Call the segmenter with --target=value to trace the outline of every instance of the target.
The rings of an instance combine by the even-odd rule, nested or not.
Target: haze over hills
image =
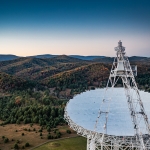
[[[139,62],[137,61],[143,62],[148,61],[150,58],[138,56],[131,56],[133,57],[128,57],[128,58],[131,63],[134,62]],[[114,57],[105,57],[101,58],[97,58],[93,59],[93,61],[105,63],[112,63],[114,61]]]
[[[103,58],[106,56],[89,56],[75,55],[67,55],[70,57],[76,58],[84,60],[92,60],[96,58]],[[0,61],[11,60],[15,59],[20,57],[21,56],[11,55],[0,55]],[[43,55],[39,55],[29,56],[27,57],[38,58],[43,58],[43,59],[47,58],[51,58],[59,56],[59,55],[44,54]]]
[[[0,55],[0,61],[12,60],[18,58],[19,58],[19,56],[8,54],[9,55],[1,54]]]
[[[100,56],[90,56],[74,55],[67,55],[67,56],[80,59],[82,60],[97,61],[102,62],[100,61],[109,62],[109,61],[112,62],[112,58],[114,57]],[[23,58],[21,56],[11,55],[10,54],[6,55],[5,54],[1,54],[0,57],[0,61],[4,61],[11,60],[19,58]],[[58,56],[62,56],[60,55],[44,54],[42,55],[38,55],[23,57],[25,58],[29,57],[30,58],[40,58],[45,59],[57,57]],[[141,60],[146,58],[148,57],[136,56],[132,56],[128,58],[132,61],[136,61]]]
[[[103,58],[106,56],[89,56],[75,55],[67,55],[70,57],[76,58],[84,60],[92,60],[96,58]],[[59,56],[59,55],[43,54],[45,55],[41,55],[29,56],[30,57],[43,58],[51,58]]]
[[[105,56],[88,56],[74,55],[70,55],[68,56],[72,57],[84,60],[92,60],[98,58],[105,58]]]

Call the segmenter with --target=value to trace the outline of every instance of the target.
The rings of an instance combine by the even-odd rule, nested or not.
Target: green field
[[[45,144],[39,147],[34,149],[35,150],[86,150],[86,138],[80,137],[76,137],[72,138],[59,140],[56,140]]]

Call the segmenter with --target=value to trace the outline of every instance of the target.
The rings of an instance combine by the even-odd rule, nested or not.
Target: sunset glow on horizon
[[[122,1],[116,0],[113,1],[109,0],[89,1],[91,0],[75,1],[44,1],[36,0],[18,1],[16,0],[14,4],[12,1],[7,2],[3,1],[0,6],[0,54],[12,54],[20,56],[27,56],[43,54],[54,54],[59,55],[63,54],[70,55],[97,55],[113,57],[115,55],[114,48],[119,40],[121,40],[126,48],[127,56],[145,56],[150,57],[150,9],[150,0],[135,0],[131,1],[127,0]]]

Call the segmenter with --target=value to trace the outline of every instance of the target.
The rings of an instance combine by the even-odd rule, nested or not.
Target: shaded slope
[[[57,74],[43,80],[42,83],[47,86],[52,88],[53,87],[59,87],[61,91],[64,88],[69,88],[73,89],[80,88],[84,88],[84,89],[88,88],[88,86],[96,85],[99,86],[101,82],[105,81],[108,79],[109,73],[110,65],[106,65],[99,63],[95,63],[97,64],[92,64],[80,67],[67,71],[60,73]]]
[[[134,56],[130,57],[128,57],[128,58],[131,63],[136,62],[148,62],[150,59],[146,57]],[[111,63],[112,64],[114,60],[114,57],[106,57],[102,58],[97,58],[92,61],[98,62],[105,63]]]
[[[129,56],[129,61],[144,61],[148,58],[146,57],[134,56],[130,57]]]
[[[114,57],[106,57],[102,58],[97,58],[92,61],[98,62],[105,63],[111,63],[112,64],[114,60]]]
[[[89,56],[75,55],[68,55],[71,57],[80,59],[85,60],[93,60],[97,58],[104,58],[106,56]]]
[[[33,88],[36,84],[30,81],[27,81],[23,79],[15,77],[16,76],[12,76],[5,73],[0,72],[0,89],[5,92],[8,91],[19,90],[23,90],[31,88]]]
[[[14,74],[25,69],[33,68],[35,69],[44,67],[51,64],[50,63],[50,62],[45,59],[29,58],[19,58],[14,60],[8,61],[0,62],[0,70],[7,73],[12,74]]]

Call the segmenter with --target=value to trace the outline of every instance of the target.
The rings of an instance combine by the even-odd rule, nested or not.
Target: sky
[[[150,57],[150,0],[0,0],[0,54],[12,54],[20,56],[27,56],[43,54],[55,54],[60,55],[64,54],[69,55],[88,55],[115,56],[114,46],[117,46],[118,41],[121,40],[126,48],[127,56],[145,56]]]

